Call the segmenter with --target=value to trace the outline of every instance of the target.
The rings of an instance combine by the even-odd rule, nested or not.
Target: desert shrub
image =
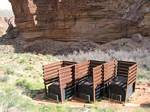
[[[23,79],[17,79],[16,82],[16,86],[19,87],[23,88],[24,91],[22,93],[26,95],[31,97],[32,98],[33,98],[37,95],[39,95],[37,94],[43,92],[43,88],[44,88],[43,82],[38,81],[34,81],[30,79],[26,79],[22,78]]]
[[[0,82],[7,82],[9,80],[9,76],[5,75],[0,75]]]
[[[35,81],[30,79],[26,79],[22,78],[23,79],[17,79],[16,82],[16,86],[22,87],[29,90],[33,90],[42,89],[43,87],[43,83],[39,81]]]
[[[14,72],[13,68],[9,67],[6,69],[6,74],[9,75],[14,75],[15,72]]]
[[[150,71],[149,71],[145,69],[138,69],[138,73],[137,78],[140,83],[144,83],[148,82],[146,83],[150,82],[150,74],[149,76],[150,72]]]
[[[0,106],[3,110],[5,112],[6,110],[6,112],[11,108],[13,107],[19,110],[23,110],[22,111],[29,109],[27,110],[31,110],[33,108],[33,104],[32,104],[30,99],[26,98],[25,97],[21,95],[19,91],[16,91],[16,88],[14,86],[8,85],[4,85],[6,86],[0,85],[2,86],[4,86],[0,88],[2,92],[0,95]]]
[[[137,49],[138,50],[130,51],[123,51],[123,50],[121,51],[109,50],[105,52],[104,52],[100,50],[98,50],[87,52],[79,51],[81,52],[75,52],[72,54],[66,55],[68,56],[62,55],[63,56],[58,56],[59,59],[64,60],[76,61],[91,60],[89,59],[94,60],[105,60],[105,61],[109,60],[113,58],[120,60],[131,61],[136,61],[140,67],[146,67],[148,70],[150,66],[150,54],[147,50]]]
[[[75,52],[72,54],[66,55],[68,56],[62,55],[63,56],[58,56],[59,59],[63,60],[78,61],[91,60],[89,59],[94,60],[109,60],[111,57],[106,53],[100,50],[94,50],[96,51],[86,52],[81,51],[79,52]]]

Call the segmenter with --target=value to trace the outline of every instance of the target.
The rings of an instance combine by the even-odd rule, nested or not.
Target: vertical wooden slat
[[[96,97],[95,93],[96,95],[95,91],[96,87],[94,76],[94,69],[92,70],[93,80],[93,99],[94,103],[96,99],[95,97]]]

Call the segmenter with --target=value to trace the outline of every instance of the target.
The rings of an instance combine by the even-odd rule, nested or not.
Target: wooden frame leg
[[[61,96],[61,103],[63,103],[65,99],[64,89],[63,91],[63,89],[65,88],[60,88]]]
[[[45,95],[48,96],[47,91],[47,87],[45,83]]]

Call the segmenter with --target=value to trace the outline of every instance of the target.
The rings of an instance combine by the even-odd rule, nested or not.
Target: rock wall
[[[120,38],[124,36],[129,36],[134,33],[140,32],[144,35],[150,35],[150,4],[149,0],[8,0],[11,2],[13,10],[15,15],[15,19],[17,27],[26,40],[33,40],[37,38],[43,39],[44,38],[48,38],[56,40],[67,41],[77,41],[82,39],[86,39],[91,40],[97,42],[106,42],[114,40]]]

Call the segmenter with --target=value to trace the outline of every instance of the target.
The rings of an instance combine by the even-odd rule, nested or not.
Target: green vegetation
[[[150,75],[147,74],[150,74],[150,70],[144,69],[139,69],[138,72],[138,78],[137,76],[138,82],[143,83],[149,83],[150,81]]]
[[[55,57],[47,55],[48,56],[29,54],[17,54],[14,53],[10,54],[0,54],[0,99],[0,111],[4,112],[13,109],[18,112],[26,111],[37,112],[40,110],[47,107],[41,106],[43,105],[36,106],[33,102],[31,98],[32,97],[33,98],[36,94],[38,90],[42,90],[43,89],[42,66],[44,64],[49,63],[53,61],[58,60]]]

